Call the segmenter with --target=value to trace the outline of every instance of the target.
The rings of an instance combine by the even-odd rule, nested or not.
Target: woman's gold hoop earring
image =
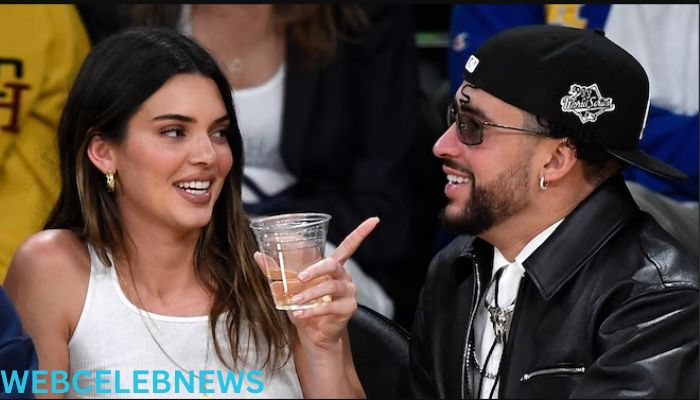
[[[543,191],[547,189],[549,184],[550,183],[546,182],[544,176],[540,176],[539,185],[541,189]]]
[[[115,185],[114,174],[111,170],[107,170],[109,171],[105,174],[108,192],[113,193],[115,190]]]

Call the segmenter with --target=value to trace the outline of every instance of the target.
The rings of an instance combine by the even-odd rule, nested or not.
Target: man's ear
[[[113,145],[107,142],[98,132],[91,137],[87,147],[87,154],[92,163],[104,174],[105,174],[109,171],[116,173],[117,169],[116,157]]]
[[[543,176],[545,181],[551,183],[559,180],[568,174],[577,163],[576,153],[575,149],[568,144],[567,139],[556,139],[549,148],[546,161],[541,172],[541,176]]]

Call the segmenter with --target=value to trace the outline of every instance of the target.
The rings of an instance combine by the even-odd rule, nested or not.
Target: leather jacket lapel
[[[615,176],[602,184],[569,215],[547,241],[540,246],[524,263],[527,274],[531,277],[543,298],[550,299],[579,269],[591,257],[608,241],[610,237],[639,211],[621,176]],[[581,226],[586,226],[585,234],[581,234]]]

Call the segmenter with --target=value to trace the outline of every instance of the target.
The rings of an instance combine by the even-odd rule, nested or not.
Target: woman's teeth
[[[176,183],[176,186],[181,189],[182,189],[188,193],[193,194],[202,194],[207,192],[211,184],[211,181],[191,181],[185,182]]]

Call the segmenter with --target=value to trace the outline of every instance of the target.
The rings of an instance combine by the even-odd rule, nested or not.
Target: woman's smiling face
[[[230,120],[219,91],[214,81],[201,75],[188,73],[175,75],[150,97],[141,106],[128,122],[126,138],[122,144],[113,148],[115,165],[117,172],[117,199],[122,216],[127,220],[159,224],[185,231],[204,227],[211,219],[214,205],[233,163],[233,157],[226,133]]]

